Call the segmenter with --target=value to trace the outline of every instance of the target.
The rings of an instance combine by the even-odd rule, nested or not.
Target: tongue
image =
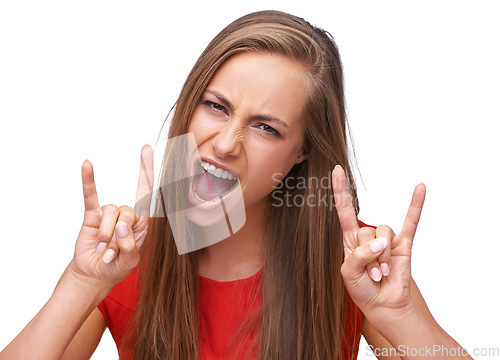
[[[197,182],[196,191],[200,198],[208,201],[218,197],[228,191],[235,184],[235,180],[224,179],[216,177],[205,171],[205,172],[200,175]]]

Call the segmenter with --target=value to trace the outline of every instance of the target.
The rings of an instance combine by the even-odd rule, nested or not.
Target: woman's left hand
[[[396,235],[388,226],[381,226],[376,229],[369,227],[359,228],[357,217],[348,191],[345,173],[341,166],[337,166],[332,172],[332,179],[336,208],[343,233],[344,251],[345,256],[341,271],[346,287],[352,299],[372,323],[389,319],[401,318],[410,312],[415,310],[416,306],[412,299],[410,291],[411,279],[411,251],[415,234],[424,202],[426,189],[424,184],[416,185],[410,206],[400,233]],[[382,277],[381,271],[387,274]]]

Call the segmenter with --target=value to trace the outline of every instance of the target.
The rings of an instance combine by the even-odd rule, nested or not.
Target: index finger
[[[99,208],[99,206],[94,178],[93,167],[89,160],[85,160],[82,166],[82,179],[84,202],[84,208],[86,212],[94,210]]]
[[[425,198],[426,190],[425,184],[421,183],[415,187],[413,194],[411,203],[409,208],[400,233],[399,236],[410,239],[412,241],[413,241],[421,214]]]
[[[150,210],[154,181],[154,171],[153,167],[154,163],[154,156],[152,148],[147,144],[143,146],[141,153],[141,162],[139,178],[137,189],[135,206],[134,207],[135,213],[140,216],[150,217]]]
[[[332,170],[332,183],[335,201],[335,205],[341,226],[344,233],[351,232],[355,232],[359,230],[358,222],[355,210],[352,204],[351,198],[347,186],[347,181],[344,169],[339,164]]]

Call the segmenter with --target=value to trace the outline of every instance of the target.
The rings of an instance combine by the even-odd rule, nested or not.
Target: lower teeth
[[[207,202],[211,200],[205,200],[200,197],[199,196],[197,192],[196,191],[196,186],[194,189],[194,195],[196,198],[197,199],[202,202]]]

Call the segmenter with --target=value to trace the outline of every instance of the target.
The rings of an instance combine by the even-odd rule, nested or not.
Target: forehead
[[[269,113],[280,118],[291,125],[300,119],[307,97],[307,74],[302,64],[296,60],[280,55],[258,52],[248,52],[235,55],[228,59],[215,74],[207,89],[215,90],[225,96],[235,107],[250,110],[255,113]]]

